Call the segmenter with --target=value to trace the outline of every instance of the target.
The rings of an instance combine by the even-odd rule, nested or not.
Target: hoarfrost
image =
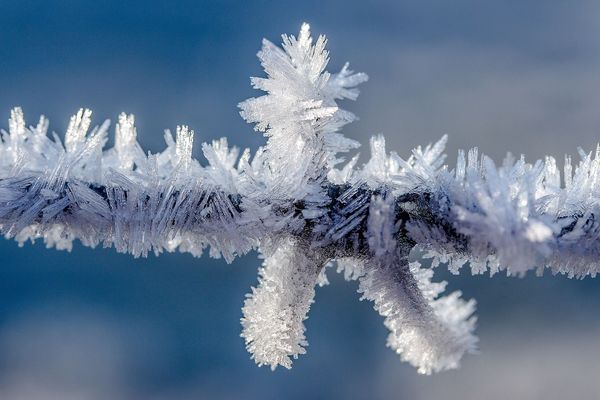
[[[415,149],[407,159],[386,151],[383,135],[370,139],[371,159],[359,169],[357,155],[345,163],[344,154],[360,146],[339,131],[356,117],[338,106],[338,100],[358,98],[357,85],[367,80],[366,74],[352,72],[347,64],[335,75],[326,71],[329,57],[323,35],[313,42],[308,24],[303,24],[298,38],[284,35],[282,49],[265,40],[258,55],[267,77],[251,79],[252,85],[266,94],[240,103],[241,116],[267,137],[266,145],[253,155],[229,146],[225,138],[202,146],[206,167],[192,157],[193,131],[185,126],[177,127],[175,137],[167,130],[165,151],[146,155],[138,144],[134,116],[121,113],[116,126],[114,147],[104,151],[109,127],[108,121],[91,130],[92,111],[81,109],[70,121],[63,144],[57,135],[47,136],[48,122],[43,116],[35,127],[27,127],[21,108],[15,108],[0,141],[0,232],[22,243],[40,238],[51,248],[70,250],[75,239],[87,246],[113,246],[116,250],[137,256],[179,250],[200,257],[208,247],[209,255],[231,261],[236,256],[257,248],[264,258],[257,287],[247,296],[243,309],[242,334],[253,359],[260,365],[291,367],[292,360],[306,352],[305,322],[317,285],[327,284],[325,269],[334,263],[347,280],[358,280],[362,298],[372,301],[390,332],[387,345],[424,374],[457,367],[463,354],[476,349],[474,302],[460,299],[460,291],[444,295],[445,283],[432,283],[433,268],[445,262],[454,274],[467,262],[474,273],[522,275],[531,270],[565,274],[571,277],[595,276],[600,268],[598,184],[600,180],[600,150],[590,154],[580,151],[580,163],[574,167],[567,157],[562,178],[553,157],[531,163],[509,156],[500,167],[475,149],[460,153],[454,171],[445,164],[445,137],[435,144]],[[408,259],[413,247],[434,260],[430,269]]]

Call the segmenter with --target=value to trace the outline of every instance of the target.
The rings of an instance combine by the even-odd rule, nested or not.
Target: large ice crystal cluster
[[[340,129],[356,117],[338,106],[337,101],[358,97],[357,85],[367,80],[367,75],[350,71],[347,65],[337,74],[327,73],[328,53],[323,35],[314,42],[305,23],[298,37],[284,35],[282,49],[265,40],[258,54],[267,77],[252,79],[252,85],[266,94],[240,103],[241,115],[267,137],[267,143],[252,156],[247,149],[241,154],[224,139],[201,145],[207,166],[192,158],[193,132],[185,125],[165,134],[167,148],[160,154],[145,154],[139,146],[133,115],[119,116],[114,147],[104,151],[109,126],[107,122],[91,130],[91,111],[82,109],[71,119],[63,143],[57,135],[47,136],[48,122],[43,116],[35,127],[26,125],[22,111],[15,107],[0,142],[0,232],[22,243],[40,238],[50,247],[69,250],[76,238],[84,245],[110,247],[137,256],[177,250],[200,256],[207,247],[211,256],[231,259],[256,248],[264,258],[257,285],[245,299],[242,322],[245,345],[258,365],[289,367],[307,345],[304,324],[318,285],[326,284],[325,268],[333,264],[349,280],[356,280],[363,299],[371,300],[390,332],[387,345],[424,374],[457,367],[463,354],[476,349],[474,302],[462,300],[459,291],[444,295],[445,283],[432,283],[433,269],[411,260],[411,250],[417,248],[433,259],[432,268],[446,262],[453,273],[468,262],[473,273],[506,271],[510,275],[522,275],[531,268],[540,273],[546,268],[573,277],[595,276],[600,267],[599,225],[600,149],[594,155],[581,152],[581,160],[575,169],[567,158],[562,181],[553,157],[532,164],[508,158],[500,167],[474,149],[460,154],[454,171],[444,164],[445,137],[434,145],[415,149],[407,160],[386,151],[383,136],[371,138],[371,159],[359,169],[356,156],[344,165],[343,155],[360,144],[343,136]]]

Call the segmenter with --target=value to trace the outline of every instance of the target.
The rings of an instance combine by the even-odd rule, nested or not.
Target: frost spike
[[[133,166],[135,157],[135,151],[137,143],[137,133],[135,125],[135,118],[133,114],[128,115],[122,112],[119,116],[115,131],[115,149],[118,155],[118,169],[130,170]]]
[[[176,132],[176,155],[179,163],[181,163],[187,166],[192,158],[192,152],[193,140],[194,132],[188,128],[189,127],[184,125],[182,126],[178,126]]]
[[[71,118],[65,137],[65,147],[68,153],[74,153],[81,146],[85,139],[85,137],[91,123],[91,119],[92,111],[88,109],[80,109],[77,114],[72,117]]]

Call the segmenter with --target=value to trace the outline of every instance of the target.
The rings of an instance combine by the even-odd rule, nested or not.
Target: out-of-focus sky
[[[600,137],[600,3],[593,1],[351,1],[255,2],[155,1],[21,1],[0,1],[0,116],[6,121],[11,107],[20,104],[33,124],[42,113],[51,118],[51,129],[63,133],[70,115],[82,106],[93,108],[97,124],[123,111],[136,113],[140,142],[151,151],[162,149],[162,129],[188,124],[197,132],[197,142],[228,136],[230,143],[254,149],[265,141],[239,118],[236,104],[257,93],[250,88],[249,77],[262,74],[255,56],[263,36],[278,43],[280,33],[296,33],[302,21],[310,22],[314,32],[328,35],[332,71],[349,61],[352,68],[370,75],[357,102],[343,104],[361,117],[345,131],[365,144],[372,134],[385,133],[389,148],[407,156],[411,148],[449,134],[449,162],[453,165],[457,149],[477,146],[498,161],[509,151],[532,158],[576,152],[577,145],[591,151]],[[522,278],[450,276],[440,268],[438,276],[477,300],[481,354],[466,357],[460,370],[423,378],[385,347],[386,330],[369,303],[357,301],[356,285],[333,276],[331,286],[319,289],[307,324],[310,346],[291,371],[256,368],[243,347],[239,323],[244,295],[256,281],[257,258],[254,253],[231,264],[177,253],[137,260],[108,249],[87,249],[77,245],[70,254],[28,244],[20,249],[14,242],[0,241],[0,399],[213,399],[217,398],[356,399],[413,399],[600,398],[600,335],[598,280],[571,281],[563,277]]]

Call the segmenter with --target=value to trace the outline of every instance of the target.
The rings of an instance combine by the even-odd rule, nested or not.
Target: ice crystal
[[[457,367],[462,356],[476,349],[474,301],[461,299],[459,291],[444,295],[445,283],[432,282],[433,268],[445,262],[455,274],[467,262],[474,273],[506,271],[510,275],[522,275],[532,268],[541,274],[545,268],[573,277],[595,276],[600,268],[599,221],[600,147],[595,154],[580,151],[581,161],[575,168],[567,157],[562,177],[552,156],[532,164],[508,157],[500,167],[475,149],[460,153],[454,171],[444,164],[445,137],[435,144],[415,149],[407,160],[386,151],[383,135],[370,139],[371,159],[358,169],[356,155],[343,166],[344,154],[359,146],[339,131],[356,117],[338,106],[338,100],[358,98],[357,85],[367,80],[366,74],[352,72],[347,64],[335,75],[326,71],[329,57],[323,35],[313,42],[308,25],[304,23],[298,37],[284,35],[281,49],[265,39],[258,55],[267,77],[252,79],[252,85],[265,94],[240,103],[241,116],[267,137],[266,144],[254,154],[229,147],[226,139],[201,144],[207,166],[192,158],[193,132],[186,126],[177,127],[175,137],[167,130],[165,151],[146,155],[138,144],[134,116],[121,114],[116,125],[114,147],[104,151],[109,127],[108,121],[91,130],[91,110],[81,110],[71,118],[63,143],[57,135],[47,136],[48,122],[43,116],[35,127],[27,126],[21,108],[11,111],[8,133],[2,130],[0,144],[0,232],[22,243],[40,238],[50,247],[70,250],[75,239],[87,246],[114,246],[116,250],[138,256],[176,250],[201,256],[207,247],[211,256],[230,260],[255,248],[264,256],[257,287],[248,294],[243,308],[242,333],[248,350],[258,365],[291,367],[292,360],[306,352],[305,322],[317,286],[327,284],[326,269],[334,263],[347,280],[357,280],[362,298],[372,301],[390,332],[387,345],[424,374]],[[414,247],[433,259],[431,269],[409,259]]]

